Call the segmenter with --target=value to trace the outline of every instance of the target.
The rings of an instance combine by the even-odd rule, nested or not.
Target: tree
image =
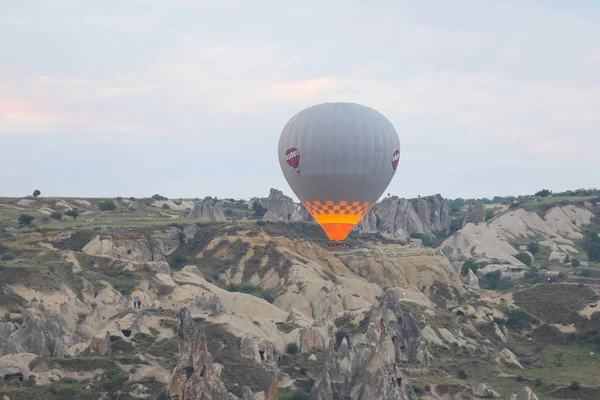
[[[288,343],[287,348],[286,346],[287,353],[292,354],[293,354],[297,353],[299,349],[298,348],[297,344],[293,342],[289,342],[291,343]]]
[[[65,212],[65,215],[72,217],[74,221],[76,220],[79,215],[79,214],[78,210],[74,208],[75,209],[71,209]]]
[[[598,243],[594,242],[589,245],[587,251],[589,261],[600,262],[600,243]]]
[[[533,242],[528,244],[528,250],[531,254],[535,255],[539,250],[539,246],[537,242]]]
[[[116,209],[117,208],[116,204],[112,201],[104,201],[99,204],[100,211],[111,211]]]
[[[571,266],[576,268],[580,266],[581,263],[580,262],[578,259],[572,258],[571,261]]]
[[[528,266],[530,266],[532,262],[531,256],[529,254],[522,252],[518,254],[514,257],[523,263]]]
[[[35,191],[34,189],[33,196],[37,198],[40,194],[41,196],[41,192],[40,191],[36,189]]]
[[[560,352],[556,353],[555,354],[555,365],[559,367],[562,367],[564,364],[564,353]]]
[[[254,216],[258,218],[262,218],[266,213],[268,211],[266,208],[262,207],[258,201],[255,201],[253,204],[252,209],[254,213]]]
[[[462,276],[466,276],[468,275],[468,271],[472,269],[473,273],[477,273],[478,269],[477,265],[471,260],[468,260],[464,262],[461,269],[461,274]]]
[[[544,189],[535,193],[535,196],[542,197],[547,197],[552,194],[552,191],[547,189]]]
[[[23,228],[24,227],[31,225],[32,220],[33,222],[34,217],[30,215],[26,214],[21,214],[18,221],[19,223],[19,227]]]
[[[54,211],[56,212],[52,212],[50,215],[51,218],[57,220],[61,220],[62,218],[62,213],[60,212]]]

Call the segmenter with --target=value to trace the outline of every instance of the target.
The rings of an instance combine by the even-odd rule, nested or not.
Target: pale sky
[[[37,188],[46,196],[150,196],[156,193],[172,198],[213,196],[243,198],[266,196],[272,186],[295,198],[281,173],[276,152],[280,132],[288,119],[310,105],[341,100],[362,104],[382,112],[394,125],[400,137],[402,151],[397,174],[386,191],[404,198],[439,193],[446,197],[472,197],[532,193],[542,188],[560,190],[599,186],[600,156],[600,2],[593,0],[424,1],[330,0],[313,1],[143,0],[0,0],[0,196],[25,196]]]

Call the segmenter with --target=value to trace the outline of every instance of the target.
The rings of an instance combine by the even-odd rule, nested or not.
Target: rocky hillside
[[[584,262],[586,230],[596,230],[596,203],[552,207],[541,216],[535,211],[498,209],[492,221],[468,222],[452,236],[447,201],[437,196],[408,201],[389,196],[370,213],[377,229],[368,229],[369,220],[349,236],[345,246],[331,246],[319,226],[301,219],[302,209],[273,189],[269,198],[246,202],[232,199],[170,200],[157,196],[153,199],[0,199],[0,396],[10,399],[184,398],[227,399],[475,399],[490,397],[527,399],[598,398],[597,371],[600,319],[597,312],[599,293],[592,279],[577,284],[578,271],[599,268],[591,260],[579,268],[549,259],[553,245],[565,253],[570,245]],[[494,291],[485,269],[496,264],[525,269],[528,275]],[[529,275],[542,270],[568,269],[555,284],[534,284]],[[529,268],[517,258],[520,248],[535,239],[539,247]],[[450,235],[437,249],[424,239]],[[460,278],[463,262],[471,261],[476,267]],[[477,242],[485,230],[495,231],[482,244]],[[21,217],[24,213],[33,217],[29,224]],[[133,300],[141,300],[141,308],[133,308]],[[76,219],[65,212],[77,209]]]

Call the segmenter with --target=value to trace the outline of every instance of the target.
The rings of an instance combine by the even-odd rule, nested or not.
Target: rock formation
[[[219,379],[220,369],[213,361],[207,347],[207,342],[204,332],[194,323],[188,309],[180,309],[178,330],[179,340],[179,358],[171,380],[170,389],[171,398],[175,398],[180,400],[195,399],[218,400],[235,400],[239,398],[228,392],[223,382]]]
[[[563,260],[566,255],[575,256],[578,252],[573,241],[581,237],[581,227],[589,224],[594,216],[589,209],[579,206],[555,206],[542,217],[534,212],[518,209],[501,214],[487,223],[468,223],[441,244],[440,248],[456,268],[465,260],[472,260],[481,261],[487,264],[509,264],[513,266],[525,267],[526,266],[514,257],[521,251],[514,246],[515,241],[528,238],[532,241],[538,242],[539,246],[549,248],[550,259]]]
[[[515,394],[511,395],[510,400],[539,400],[537,396],[535,394],[530,388],[526,386],[522,390]]]
[[[292,212],[291,220],[294,221],[302,221],[315,222],[314,219],[310,213],[306,209],[302,204],[297,204],[299,205],[296,205],[293,214]]]
[[[475,204],[470,205],[465,216],[463,220],[463,226],[469,223],[477,224],[480,223],[485,222],[485,208],[481,200],[476,200]]]
[[[213,198],[209,197],[205,197],[203,200],[196,203],[193,209],[188,216],[188,218],[193,218],[208,221],[226,221],[227,219],[221,207],[221,203]]]
[[[178,322],[179,354],[177,365],[173,373],[170,385],[170,394],[172,399],[185,400],[199,399],[210,400],[239,400],[237,396],[229,392],[220,377],[223,366],[214,362],[208,348],[208,343],[204,331],[194,322],[188,309],[183,307],[178,314]],[[274,392],[277,383],[276,372],[272,367],[272,363],[265,363],[263,368],[257,363],[257,370],[263,372],[262,381],[265,388],[264,392],[269,394],[267,398],[271,400],[270,392]],[[253,400],[254,396],[249,388],[243,387],[243,400]]]
[[[313,390],[312,398],[318,400],[349,399],[368,399],[379,400],[389,399],[416,400],[417,397],[410,384],[397,365],[407,362],[415,362],[428,365],[432,357],[426,347],[426,343],[414,318],[402,308],[401,302],[402,294],[398,289],[389,289],[379,307],[369,319],[366,333],[350,337],[341,333],[335,336],[341,339],[336,351],[331,344],[328,358],[321,376],[316,381]]]
[[[40,308],[34,307],[25,310],[23,314],[23,322],[19,328],[10,333],[3,344],[3,338],[0,336],[0,348],[5,352],[0,355],[8,354],[31,353],[40,356],[51,356],[60,357],[64,356],[69,348],[81,339],[74,335],[67,322],[62,316],[46,310],[41,306]],[[2,336],[5,336],[10,330],[10,326],[4,326]]]
[[[167,256],[174,252],[180,245],[180,235],[185,235],[182,230],[176,227],[170,227],[165,232],[155,233],[151,235],[141,234],[135,231],[117,230],[107,232],[95,237],[83,247],[83,252],[89,255],[96,256],[109,257],[114,259],[136,263],[159,262],[165,260]]]
[[[501,397],[495,390],[488,385],[484,383],[478,383],[474,389],[473,390],[474,395],[485,398],[497,398]]]
[[[477,290],[479,290],[480,289],[478,277],[474,274],[473,270],[469,269],[468,274],[467,281],[467,285],[471,288]]]
[[[267,210],[263,218],[264,220],[275,221],[290,221],[296,210],[296,206],[291,198],[283,194],[283,192],[271,187],[269,196],[266,198],[254,198],[250,201],[249,206],[250,210],[254,205],[254,203],[258,203],[262,208]],[[297,214],[296,217],[299,218],[301,214]]]
[[[410,234],[417,233],[432,236],[437,232],[448,232],[450,228],[449,211],[447,201],[439,195],[408,200],[398,198],[397,196],[387,197],[375,205],[359,224],[359,229],[364,232],[369,233],[379,232],[390,235],[401,240],[407,240]]]

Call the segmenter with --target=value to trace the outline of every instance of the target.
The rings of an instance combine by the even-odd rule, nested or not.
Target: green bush
[[[60,212],[55,211],[50,214],[50,218],[57,220],[61,220],[62,218],[62,213]]]
[[[581,264],[579,260],[574,258],[572,258],[571,261],[571,266],[575,268],[579,267]]]
[[[526,329],[530,329],[532,324],[538,322],[538,320],[527,313],[520,309],[511,309],[506,312],[508,319],[505,325],[510,328],[514,328],[523,330]]]
[[[173,257],[173,269],[180,269],[184,267],[188,262],[188,258],[184,255],[180,254],[178,254]]]
[[[458,372],[457,377],[460,379],[464,380],[468,379],[468,377],[467,373],[463,370],[462,369]]]
[[[310,394],[305,391],[304,389],[296,389],[292,394],[290,398],[290,400],[309,400],[310,398]]]
[[[464,262],[461,269],[461,274],[462,276],[466,276],[468,275],[468,271],[471,270],[476,274],[478,270],[478,268],[476,264],[471,260],[468,260]]]
[[[431,247],[433,244],[433,242],[430,237],[424,234],[420,233],[411,233],[410,236],[413,239],[420,239],[424,247]]]
[[[528,248],[528,250],[531,254],[535,255],[539,250],[539,244],[536,242],[531,242],[533,243],[529,243]]]
[[[600,262],[600,243],[598,243],[594,242],[589,245],[587,250],[588,260],[596,262]]]
[[[578,381],[572,381],[570,387],[572,389],[577,391],[581,389],[580,382]]]
[[[26,214],[21,214],[18,220],[19,224],[19,227],[23,227],[30,226],[34,218],[33,216]]]
[[[112,201],[104,201],[99,204],[99,209],[102,211],[111,211],[116,209],[117,208],[116,204]]]
[[[15,255],[9,252],[7,252],[0,255],[0,260],[4,261],[8,261],[13,260],[16,258]]]
[[[290,344],[289,342],[286,348],[287,353],[291,354],[295,354],[299,352],[298,346],[295,342],[291,342]]]
[[[268,292],[265,292],[262,297],[264,297],[262,298],[272,304],[275,300],[276,299],[275,295],[272,294]]]
[[[526,253],[522,252],[518,254],[514,257],[523,263],[528,266],[530,266],[533,260],[532,260],[530,255]]]
[[[76,220],[79,215],[79,213],[77,209],[72,209],[65,212],[65,215],[72,217],[74,221]]]
[[[169,209],[171,208],[168,204],[164,203],[162,206],[163,209]]]
[[[486,210],[485,211],[485,221],[488,221],[494,217],[494,211],[492,209],[488,209]]]
[[[261,218],[265,215],[268,210],[260,205],[260,203],[255,201],[253,204],[252,209],[255,217],[257,218]]]

